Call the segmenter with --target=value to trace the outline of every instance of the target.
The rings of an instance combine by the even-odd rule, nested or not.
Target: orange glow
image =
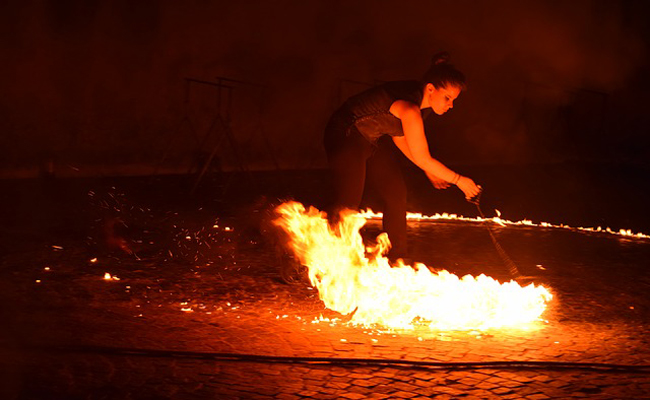
[[[531,284],[523,288],[515,281],[502,283],[482,274],[477,277],[467,275],[461,278],[445,270],[431,272],[424,264],[416,263],[413,267],[402,264],[392,267],[384,255],[391,245],[385,232],[377,236],[377,245],[365,246],[359,231],[367,220],[360,214],[351,212],[343,215],[335,233],[330,228],[325,214],[312,207],[307,211],[301,203],[287,202],[275,209],[280,217],[274,221],[290,235],[290,246],[299,261],[309,269],[309,278],[327,308],[343,314],[353,314],[350,323],[365,325],[378,325],[391,328],[409,329],[422,325],[437,329],[455,329],[462,330],[495,328],[522,324],[538,320],[552,296],[546,287]]]

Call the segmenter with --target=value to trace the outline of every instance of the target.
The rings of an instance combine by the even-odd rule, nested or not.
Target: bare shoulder
[[[391,114],[400,119],[412,117],[416,116],[420,116],[420,111],[419,107],[415,104],[411,102],[404,100],[397,100],[393,102],[389,110]]]

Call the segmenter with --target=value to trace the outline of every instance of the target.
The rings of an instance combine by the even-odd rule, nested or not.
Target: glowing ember
[[[342,217],[335,234],[329,226],[325,214],[312,207],[307,211],[301,203],[287,202],[276,209],[280,217],[274,221],[290,235],[290,246],[302,264],[309,268],[309,278],[327,307],[343,314],[352,314],[351,323],[367,325],[376,324],[393,328],[411,329],[416,325],[424,325],[438,329],[483,329],[516,325],[537,320],[553,297],[545,287],[531,284],[523,288],[513,280],[502,284],[492,278],[482,275],[475,277],[468,275],[461,278],[444,270],[432,273],[424,264],[416,263],[414,267],[402,265],[391,267],[384,255],[390,246],[387,235],[383,233],[377,237],[377,245],[366,247],[359,232],[367,220],[360,214],[351,212]]]
[[[114,275],[109,274],[111,273],[106,272],[103,279],[106,280],[113,280],[117,281],[121,279]]]

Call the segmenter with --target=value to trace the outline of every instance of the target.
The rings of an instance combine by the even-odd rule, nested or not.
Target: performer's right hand
[[[465,194],[466,199],[471,199],[475,197],[481,190],[479,186],[475,184],[473,180],[462,175],[456,184],[461,191]]]

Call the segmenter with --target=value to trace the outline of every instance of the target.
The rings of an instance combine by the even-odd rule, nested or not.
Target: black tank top
[[[401,120],[390,113],[390,107],[396,100],[404,100],[412,103],[419,107],[423,97],[423,86],[421,82],[415,81],[397,81],[384,83],[349,98],[337,112],[339,118],[343,118],[347,126],[346,134],[350,135],[350,128],[355,127],[369,142],[374,143],[383,135],[398,136],[404,136]]]

